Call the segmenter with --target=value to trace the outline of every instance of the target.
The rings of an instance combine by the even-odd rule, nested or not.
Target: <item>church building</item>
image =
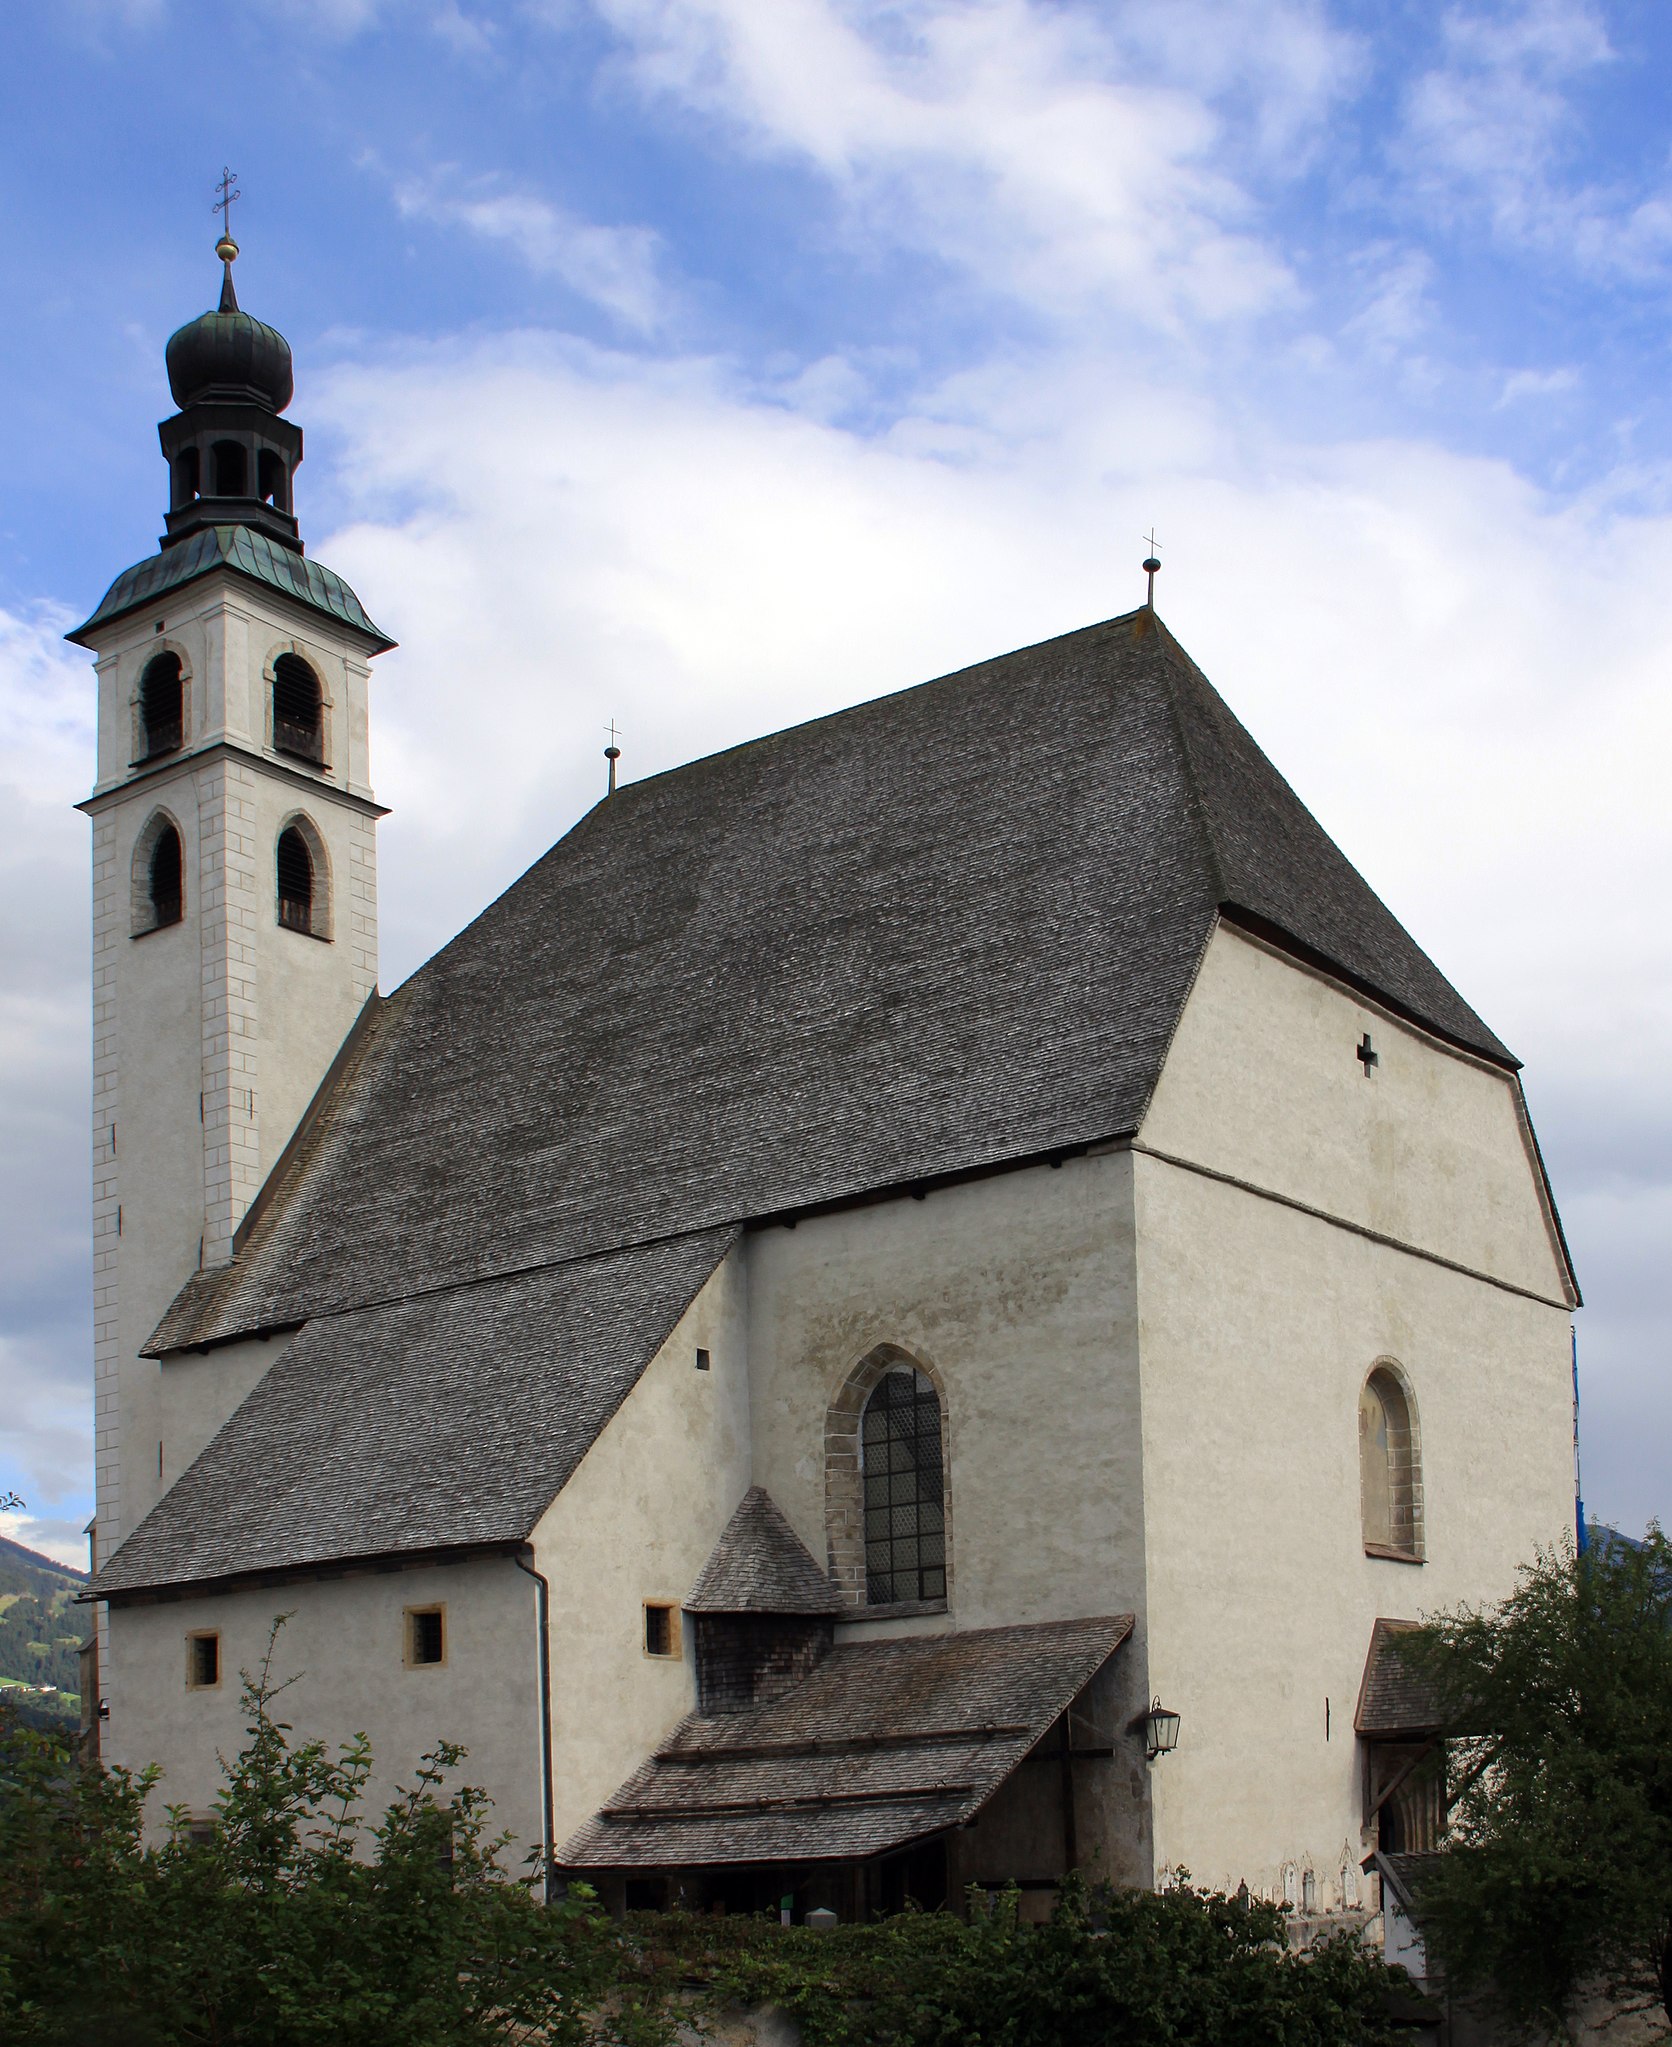
[[[402,987],[379,992],[371,663],[393,645],[343,580],[302,550],[289,345],[238,307],[227,240],[221,303],[169,340],[168,510],[158,552],[122,573],[73,639],[97,658],[94,886],[97,1741],[107,1761],[163,1767],[162,1798],[207,1819],[272,1627],[297,1736],[370,1736],[384,1796],[438,1738],[462,1741],[501,1827],[617,1906],[832,1909],[844,1920],[1014,1882],[1039,1914],[1067,1871],[1149,1886],[1173,1874],[1291,1900],[1304,1919],[1360,1912],[1444,1820],[1430,1709],[1397,1665],[1398,1631],[1425,1611],[1506,1592],[1517,1565],[1572,1526],[1570,1319],[1579,1298],[1512,1055],[1354,871],[1150,606],[616,789]]]

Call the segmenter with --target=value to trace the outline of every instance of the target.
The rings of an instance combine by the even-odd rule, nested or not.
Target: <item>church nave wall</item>
[[[1238,1178],[1558,1301],[1565,1299],[1565,1275],[1515,1077],[1445,1043],[1224,923],[1212,937],[1138,1135],[1143,1145]],[[1368,1037],[1369,1069],[1358,1052]]]
[[[1129,1160],[1118,1154],[1005,1173],[962,1185],[753,1232],[747,1240],[754,1479],[770,1491],[815,1556],[826,1557],[825,1411],[850,1370],[880,1345],[924,1362],[944,1389],[951,1539],[948,1605],[956,1628],[1142,1609],[1142,1541]],[[929,1616],[902,1623],[909,1630],[935,1624]]]
[[[1568,1314],[1140,1153],[1136,1165],[1151,1683],[1183,1718],[1177,1750],[1153,1770],[1157,1862],[1188,1867],[1198,1881],[1282,1895],[1283,1865],[1312,1870],[1328,1907],[1347,1843],[1355,1862],[1375,1841],[1360,1841],[1362,1762],[1352,1723],[1374,1623],[1507,1592],[1518,1564],[1571,1529],[1573,1510]],[[1425,1562],[1366,1555],[1361,1510],[1359,1399],[1368,1374],[1384,1360],[1397,1365],[1414,1398],[1420,1428]]]
[[[533,1537],[536,1566],[549,1577],[556,1843],[558,1848],[624,1781],[696,1702],[689,1635],[676,1613],[749,1485],[749,1389],[740,1248],[735,1247],[703,1288],[542,1519]],[[643,1608],[647,1600],[675,1607],[676,1655],[646,1655]],[[698,1349],[707,1354],[707,1369],[697,1370]]]
[[[163,1489],[177,1481],[295,1338],[294,1330],[222,1345],[205,1352],[175,1352],[158,1362],[158,1435],[163,1448]]]
[[[111,1609],[111,1647],[123,1680],[122,1696],[105,1728],[104,1760],[137,1768],[157,1762],[164,1773],[148,1813],[154,1832],[165,1825],[164,1805],[181,1804],[206,1817],[222,1781],[215,1755],[236,1755],[249,1717],[240,1704],[240,1670],[259,1671],[274,1617],[288,1613],[273,1659],[274,1679],[296,1678],[277,1711],[299,1742],[318,1737],[334,1749],[358,1730],[371,1737],[375,1766],[364,1809],[375,1818],[412,1776],[414,1762],[440,1739],[459,1739],[470,1749],[461,1780],[484,1787],[494,1799],[493,1827],[514,1833],[513,1863],[541,1837],[535,1586],[509,1559],[494,1558],[451,1565],[356,1573],[327,1580],[302,1578],[270,1587]],[[444,1659],[433,1666],[415,1666],[408,1657],[407,1609],[444,1608]],[[219,1682],[207,1688],[191,1684],[188,1637],[203,1630],[218,1634]]]

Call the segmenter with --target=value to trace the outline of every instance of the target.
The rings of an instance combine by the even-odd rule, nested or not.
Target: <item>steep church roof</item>
[[[516,1547],[527,1537],[723,1256],[734,1233],[718,1230],[309,1322],[212,1441],[102,1569],[92,1589],[96,1598],[389,1555]]]
[[[1159,621],[1146,609],[632,784],[594,809],[481,916],[366,1019],[249,1217],[233,1264],[193,1276],[146,1347],[152,1355],[306,1325],[272,1371],[101,1573],[97,1595],[343,1558],[523,1539],[666,1337],[741,1223],[1067,1152],[1136,1132],[1215,923],[1225,915],[1320,963],[1414,1021],[1508,1068],[1515,1062],[1351,867]]]
[[[764,1487],[754,1486],[745,1493],[683,1605],[688,1612],[725,1614],[832,1615],[844,1610],[841,1596]]]
[[[232,1266],[194,1276],[151,1341],[157,1355],[457,1283],[1067,1150],[1136,1130],[1217,917],[1241,918],[1445,1037],[1509,1067],[1509,1054],[1357,874],[1154,615],[1146,609],[629,785],[594,810],[397,993],[332,1104],[303,1171],[266,1207]]]

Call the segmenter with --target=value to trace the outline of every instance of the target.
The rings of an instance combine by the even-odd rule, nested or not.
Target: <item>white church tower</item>
[[[368,662],[390,646],[339,576],[305,558],[292,503],[303,433],[282,415],[294,390],[289,343],[238,307],[231,277],[237,246],[223,238],[221,304],[171,336],[165,360],[177,412],[158,429],[171,486],[160,552],[124,572],[72,640],[98,657],[97,785],[81,807],[93,819],[93,1192],[97,1480],[95,1555],[102,1564],[201,1448],[207,1427],[168,1424],[193,1408],[165,1398],[160,1364],[140,1352],[191,1273],[229,1261],[240,1225],[377,985],[375,822],[368,753]],[[99,1689],[106,1698],[117,1678],[104,1658]],[[226,1402],[211,1397],[204,1414],[224,1419]]]

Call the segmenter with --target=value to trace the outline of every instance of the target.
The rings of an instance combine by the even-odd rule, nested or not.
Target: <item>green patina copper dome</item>
[[[169,592],[223,567],[250,578],[364,635],[374,651],[384,651],[396,645],[370,619],[350,586],[336,572],[263,534],[240,525],[212,526],[126,570],[113,584],[89,620],[65,636],[72,644],[89,645],[88,633],[155,600]]]
[[[219,310],[207,312],[173,333],[166,346],[166,365],[172,395],[179,408],[211,400],[254,401],[278,414],[290,403],[294,388],[291,349],[282,333],[238,309],[228,262]]]

